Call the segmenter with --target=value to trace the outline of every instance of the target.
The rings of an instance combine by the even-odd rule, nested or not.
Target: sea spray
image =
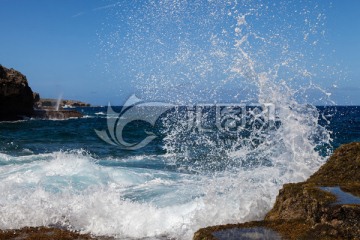
[[[328,155],[329,132],[317,123],[319,115],[316,108],[308,103],[307,91],[308,85],[318,89],[314,82],[315,76],[321,74],[321,64],[317,63],[321,54],[321,44],[324,16],[322,3],[294,1],[266,2],[262,1],[199,1],[140,1],[128,3],[116,3],[111,10],[111,22],[116,30],[109,36],[101,36],[107,65],[115,77],[114,86],[121,88],[121,78],[130,79],[139,96],[145,101],[161,101],[180,106],[164,115],[159,124],[162,151],[141,154],[137,152],[124,152],[97,139],[93,129],[104,129],[102,118],[74,120],[61,123],[49,123],[59,139],[59,145],[64,146],[64,139],[78,139],[71,130],[58,133],[58,128],[71,126],[74,131],[83,127],[78,121],[87,121],[91,126],[91,131],[84,131],[75,148],[69,151],[55,151],[47,149],[42,153],[28,153],[26,157],[2,153],[0,157],[0,191],[5,194],[0,199],[0,225],[2,229],[30,226],[52,225],[61,226],[97,235],[115,236],[121,239],[161,238],[190,239],[197,229],[210,225],[249,221],[261,219],[272,206],[278,191],[284,183],[302,181],[319,168]],[[207,129],[207,122],[213,123],[211,108],[226,110],[225,104],[242,105],[247,115],[245,128],[235,134],[218,131],[199,131],[198,125],[188,128],[189,121],[197,107],[201,110],[200,125]],[[273,106],[273,124],[258,124],[263,118],[267,106]],[[78,145],[87,145],[90,138],[95,144],[90,147],[96,154],[77,149]],[[45,140],[36,139],[43,145]],[[129,129],[133,132],[137,133],[137,129]]]
[[[62,94],[60,94],[57,99],[55,107],[56,112],[57,111],[59,111],[61,103],[62,98]]]
[[[272,104],[276,113],[275,126],[262,128],[255,124],[247,124],[247,134],[241,133],[222,141],[219,135],[188,128],[189,116],[181,112],[170,113],[168,117],[177,121],[164,121],[165,128],[164,145],[167,161],[183,171],[209,177],[208,183],[204,187],[202,196],[196,199],[201,202],[191,217],[191,223],[186,228],[194,230],[198,227],[209,225],[260,219],[271,206],[278,189],[285,183],[304,180],[322,164],[330,152],[329,145],[331,139],[328,131],[318,124],[318,111],[311,103],[310,91],[318,91],[324,104],[331,102],[328,98],[329,94],[314,83],[315,77],[321,78],[325,70],[321,67],[323,55],[321,42],[325,33],[324,23],[325,17],[324,11],[325,5],[319,2],[306,3],[295,1],[268,2],[258,1],[171,1],[150,1],[132,11],[133,15],[128,23],[128,28],[134,30],[123,37],[116,35],[116,41],[124,51],[116,53],[124,56],[123,65],[132,64],[134,84],[138,89],[138,94],[144,99],[170,102],[193,109],[200,103],[220,104],[222,103],[255,104],[261,105]],[[323,157],[318,152],[318,148],[325,148]]]

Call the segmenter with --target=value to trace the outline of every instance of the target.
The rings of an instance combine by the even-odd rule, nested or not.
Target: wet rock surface
[[[88,234],[82,234],[75,232],[57,228],[39,227],[26,227],[21,229],[15,230],[0,230],[0,240],[61,240],[70,240],[74,239],[79,240],[94,240],[92,239],[109,240],[114,238],[100,237],[95,237]]]
[[[280,235],[282,239],[360,239],[360,206],[357,201],[360,195],[360,142],[343,145],[337,149],[325,164],[305,182],[285,184],[278,194],[274,207],[265,217],[264,221],[250,222],[241,224],[237,224],[209,227],[201,229],[195,233],[194,239],[219,239],[213,233],[223,230],[236,229],[246,229],[258,227],[265,227],[271,229]],[[238,239],[248,239],[239,237]]]

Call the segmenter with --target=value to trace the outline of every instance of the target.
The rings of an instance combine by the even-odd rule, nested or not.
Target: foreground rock
[[[263,221],[258,221],[239,224],[234,224],[219,226],[215,226],[201,229],[195,233],[194,239],[304,239],[360,239],[360,143],[351,143],[339,147],[325,164],[305,182],[285,184],[279,192],[273,209],[268,213]],[[248,238],[251,234],[254,238]]]
[[[29,117],[33,114],[33,110],[34,100],[33,93],[31,89],[25,76],[19,72],[13,69],[8,69],[0,65],[0,121],[11,121],[23,119],[24,116]]]
[[[7,239],[20,240],[40,240],[38,239],[45,240],[70,240],[74,239],[79,240],[89,240],[98,239],[109,240],[114,238],[100,237],[93,237],[88,234],[79,234],[79,233],[56,228],[39,227],[33,228],[35,227],[27,227],[22,229],[14,230],[0,230],[0,239],[9,240]]]

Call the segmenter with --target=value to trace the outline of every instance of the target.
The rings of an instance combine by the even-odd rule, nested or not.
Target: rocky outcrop
[[[68,111],[60,109],[65,106],[74,107],[91,106],[89,104],[78,101],[68,100],[61,100],[59,110],[54,109],[57,103],[57,99],[41,99],[39,94],[32,91],[28,84],[26,76],[15,70],[6,68],[0,65],[0,121],[11,121],[20,120],[28,118],[47,119],[60,119],[77,118],[82,117],[82,113],[75,111]]]
[[[65,110],[64,107],[68,108],[79,107],[86,107],[91,105],[89,104],[78,101],[68,100],[62,100],[60,101],[56,99],[42,99],[40,98],[35,104],[35,108],[34,113],[32,117],[34,118],[41,119],[55,119],[60,120],[72,118],[80,118],[84,116],[79,112],[74,110]]]
[[[33,114],[32,117],[38,119],[45,119],[58,120],[62,120],[72,118],[80,118],[84,116],[80,113],[80,112],[72,110],[65,110],[59,109],[61,110],[43,109],[36,109]]]
[[[325,164],[315,173],[309,178],[308,183],[312,183],[319,186],[332,186],[345,185],[357,183],[360,183],[360,142],[357,142],[343,145],[337,149]]]
[[[9,120],[18,120],[23,119],[24,116],[30,117],[33,112],[34,99],[32,91],[25,76],[19,72],[13,69],[8,69],[0,65],[0,121]]]
[[[353,143],[344,145],[337,149],[327,162],[314,174],[306,182],[285,184],[279,192],[273,209],[268,213],[263,221],[245,223],[210,227],[202,229],[195,233],[194,239],[243,239],[239,236],[249,229],[262,229],[266,229],[277,232],[282,239],[360,239],[360,143]],[[226,238],[221,238],[221,236],[226,236]]]
[[[84,102],[72,100],[60,100],[58,103],[58,100],[56,99],[38,99],[40,100],[35,103],[35,107],[38,108],[42,109],[47,108],[54,108],[59,104],[59,109],[63,108],[80,107],[88,107],[91,105],[89,104]]]
[[[40,101],[40,97],[39,93],[33,92],[33,94],[34,104],[35,104]]]

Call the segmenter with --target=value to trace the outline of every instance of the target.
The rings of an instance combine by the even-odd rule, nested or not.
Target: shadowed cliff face
[[[19,72],[13,69],[8,69],[0,65],[0,121],[9,120],[20,120],[25,116],[29,117],[33,112],[34,99],[32,91],[25,76]]]
[[[63,110],[55,111],[54,107],[56,104],[56,99],[50,99],[41,100],[39,93],[33,93],[32,89],[29,86],[26,76],[15,70],[6,68],[0,65],[0,121],[10,121],[21,120],[28,117],[40,119],[59,119],[78,118],[82,117],[82,114],[76,111],[69,111]],[[88,106],[90,105],[79,101],[63,100],[61,106],[65,105],[74,106]],[[43,102],[48,103],[49,106],[42,106]],[[34,110],[35,102],[38,109]]]

